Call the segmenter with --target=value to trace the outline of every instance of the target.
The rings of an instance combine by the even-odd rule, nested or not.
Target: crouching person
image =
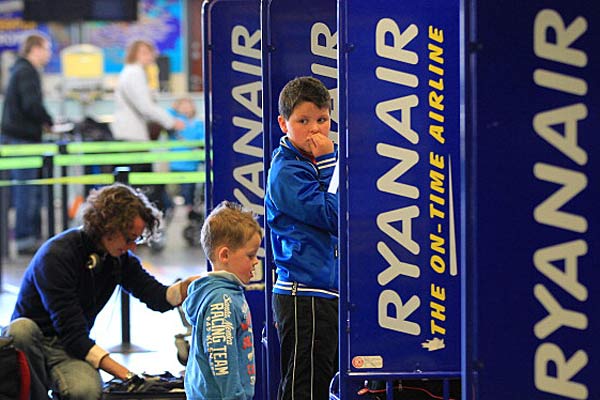
[[[124,381],[136,375],[126,367],[115,361],[106,350],[95,343],[89,335],[97,316],[109,299],[116,287],[120,286],[154,310],[164,312],[182,303],[186,296],[189,284],[198,277],[193,276],[170,286],[163,285],[143,268],[139,259],[133,252],[139,244],[156,233],[160,223],[160,213],[142,193],[122,184],[114,184],[92,192],[87,199],[83,215],[83,226],[67,230],[51,238],[42,245],[33,257],[24,275],[11,321],[4,333],[13,337],[15,346],[25,352],[30,366],[32,399],[47,399],[50,388],[63,399],[98,400],[102,394],[102,381],[98,368]]]

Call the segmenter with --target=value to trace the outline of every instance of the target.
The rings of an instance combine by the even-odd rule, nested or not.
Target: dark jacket
[[[11,70],[11,75],[4,98],[2,118],[1,133],[10,137],[25,140],[32,142],[41,142],[42,136],[42,124],[52,125],[52,119],[46,110],[43,103],[41,85],[39,73],[31,63],[25,58],[19,58],[15,63]]]
[[[69,354],[83,360],[95,342],[89,336],[96,317],[110,298],[117,285],[121,286],[152,309],[158,311],[166,311],[173,308],[166,300],[167,286],[163,285],[142,268],[140,261],[132,252],[128,252],[117,258],[102,253],[87,235],[78,228],[72,228],[50,239],[37,251],[26,270],[23,278],[12,318],[25,317],[35,321],[45,336],[50,337],[57,336]],[[99,256],[99,262],[91,269],[86,265],[94,252]]]

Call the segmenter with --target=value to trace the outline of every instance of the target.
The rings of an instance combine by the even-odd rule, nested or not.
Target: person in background
[[[265,216],[270,229],[272,251],[278,279],[273,286],[273,311],[281,348],[281,377],[278,400],[329,399],[329,383],[337,370],[338,324],[338,194],[328,192],[337,158],[337,146],[329,139],[331,100],[328,90],[319,80],[312,77],[299,77],[287,83],[280,93],[278,124],[285,135],[281,138],[279,147],[274,150],[268,176],[265,200]]]
[[[114,138],[118,140],[139,141],[146,141],[150,139],[147,123],[151,121],[159,124],[166,129],[182,130],[185,126],[184,122],[176,118],[155,102],[147,78],[146,69],[155,62],[157,54],[154,44],[146,40],[135,40],[127,47],[125,65],[119,75],[115,93],[115,108],[114,119],[110,126]]]
[[[199,276],[193,276],[169,286],[164,285],[146,271],[134,251],[139,244],[156,234],[161,218],[160,211],[151,204],[143,193],[123,184],[117,183],[91,192],[87,199],[83,213],[83,226],[69,229],[51,238],[43,244],[33,257],[24,275],[9,326],[4,329],[3,334],[13,336],[15,347],[26,353],[31,373],[31,399],[48,399],[48,390],[52,389],[61,399],[80,400],[98,400],[102,394],[102,381],[98,368],[123,380],[139,379],[133,372],[113,359],[107,351],[94,342],[90,334],[96,318],[109,300],[118,285],[155,311],[165,312],[181,304],[186,297],[188,286]]]
[[[155,102],[151,88],[148,81],[147,69],[156,62],[157,52],[155,45],[147,40],[137,39],[130,43],[126,51],[125,65],[119,75],[115,93],[115,109],[114,118],[110,125],[113,136],[116,140],[133,141],[146,141],[156,139],[150,137],[149,123],[155,123],[168,130],[180,130],[185,128],[184,122],[174,116]],[[151,201],[155,203],[165,215],[170,208],[170,201],[163,184],[159,185],[149,185],[140,187]],[[131,172],[153,172],[152,164],[129,164]],[[162,250],[166,242],[164,233],[160,238],[151,243],[154,249]]]
[[[205,136],[204,123],[196,118],[196,108],[192,99],[188,97],[183,97],[176,100],[169,111],[177,118],[185,122],[185,128],[178,131],[169,131],[169,138],[172,140],[204,140]],[[184,183],[180,185],[180,193],[184,199],[188,214],[194,212],[196,185],[195,183]],[[199,161],[174,161],[170,163],[170,170],[176,172],[191,172],[198,171],[204,164]],[[174,148],[173,151],[184,151],[192,149],[183,147],[184,148]]]
[[[212,272],[189,285],[188,296],[182,307],[192,327],[192,338],[185,376],[185,388],[187,399],[193,400],[206,399],[227,399],[248,400],[253,399],[256,375],[254,354],[252,320],[250,310],[244,294],[244,286],[250,283],[255,266],[259,263],[257,256],[262,238],[262,230],[251,211],[243,209],[240,204],[224,201],[209,214],[202,227],[201,242],[207,258],[212,265]]]
[[[19,52],[19,57],[11,69],[11,73],[4,98],[0,136],[0,142],[6,144],[28,144],[41,143],[43,131],[50,129],[54,121],[47,111],[43,103],[43,96],[40,75],[50,60],[52,53],[51,41],[43,33],[32,33],[27,35],[21,44]],[[34,254],[41,242],[41,216],[42,196],[41,187],[37,185],[18,185],[11,188],[13,204],[16,210],[15,237],[16,247],[18,254]],[[16,169],[11,171],[11,178],[17,180],[27,180],[39,178],[39,169]]]

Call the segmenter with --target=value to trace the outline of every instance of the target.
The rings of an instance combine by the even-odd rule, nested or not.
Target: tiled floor
[[[147,351],[126,354],[112,353],[114,358],[135,372],[161,373],[165,371],[178,375],[184,368],[176,359],[175,334],[187,332],[176,309],[160,314],[150,310],[136,299],[131,298],[130,312],[131,316],[131,344],[140,347]],[[182,231],[187,223],[185,210],[178,205],[173,219],[167,230],[167,244],[162,252],[155,253],[146,248],[140,248],[138,252],[147,270],[165,284],[169,284],[180,278],[205,272],[206,266],[204,254],[199,246],[190,247],[182,236]],[[9,322],[16,298],[16,294],[23,272],[27,266],[28,258],[13,256],[3,260],[2,271],[3,290],[0,294],[0,325],[5,325]],[[121,333],[120,295],[116,292],[96,320],[92,335],[100,346],[109,349],[122,346]],[[107,374],[102,376],[106,380],[112,378]]]

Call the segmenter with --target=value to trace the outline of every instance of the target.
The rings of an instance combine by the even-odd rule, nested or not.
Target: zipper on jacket
[[[298,283],[297,282],[293,282],[292,284],[291,293],[292,296],[296,296],[297,292]]]

